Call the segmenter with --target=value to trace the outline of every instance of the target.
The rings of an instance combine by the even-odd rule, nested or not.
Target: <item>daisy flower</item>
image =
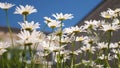
[[[41,42],[39,46],[43,47],[44,50],[47,50],[51,52],[57,52],[64,49],[65,46],[61,46],[61,47],[57,45],[53,42],[51,42],[51,43],[47,41],[42,41],[44,42]]]
[[[8,9],[14,6],[14,4],[11,4],[6,2],[4,3],[0,3],[0,8],[3,9],[7,10]]]
[[[16,7],[15,11],[16,10],[14,13],[17,14],[27,15],[32,13],[37,12],[37,9],[33,8],[35,7],[30,5],[22,6],[24,5],[19,5],[19,7]]]
[[[48,26],[51,28],[53,28],[60,27],[60,23],[62,22],[56,20],[52,20],[49,24],[48,22]]]
[[[101,43],[97,43],[98,46],[96,47],[99,49],[107,49],[108,47],[108,43],[102,42]]]
[[[34,23],[34,21],[30,22],[26,21],[24,23],[20,23],[19,21],[19,23],[22,28],[22,29],[30,31],[37,30],[35,29],[40,28],[39,25],[41,24],[37,23]]]
[[[99,37],[95,36],[85,36],[84,41],[83,39],[83,44],[88,45],[90,45],[98,42],[99,41]]]
[[[79,38],[77,35],[76,40],[77,41],[81,42],[87,38],[87,37],[80,36]]]
[[[28,31],[24,31],[26,30],[22,31],[17,35],[20,39],[19,38],[18,43],[25,45],[33,45],[35,43],[39,42],[39,35],[40,33],[34,30],[33,32],[32,30],[32,33]]]
[[[7,48],[11,45],[6,42],[0,42],[0,55],[1,55],[8,50],[5,49]]]
[[[111,43],[110,46],[110,48],[118,48],[119,47],[118,43]]]
[[[116,15],[119,16],[120,16],[120,8],[117,8],[114,10]]]
[[[90,51],[92,53],[96,52],[95,51],[95,47],[90,45],[86,45],[86,46],[81,47],[81,50],[85,52]]]
[[[43,21],[47,24],[51,22],[53,20],[49,17],[44,17],[45,21]]]
[[[115,11],[109,8],[107,11],[105,11],[101,12],[101,16],[104,18],[112,18],[117,16],[115,13]]]
[[[0,42],[0,49],[4,49],[9,47],[11,45],[9,43],[5,42]]]
[[[115,20],[114,18],[112,24],[116,25],[120,25],[120,23],[119,19],[115,18]]]
[[[84,32],[83,27],[82,27],[74,26],[76,27],[65,28],[63,31],[63,33],[69,33],[67,34],[75,33]]]
[[[56,59],[58,59],[58,54],[61,58],[61,62],[66,62],[66,60],[70,59],[69,52],[68,50],[64,50],[60,51],[60,52],[61,53],[57,52],[54,59],[55,62],[60,62]]]
[[[66,35],[62,35],[61,40],[62,41],[58,40],[63,44],[66,44],[70,42],[72,40]]]
[[[71,14],[67,14],[59,13],[61,14],[57,13],[55,14],[52,15],[52,16],[61,21],[63,20],[72,19],[73,17],[73,15]]]
[[[92,20],[88,21],[85,21],[85,25],[83,26],[84,28],[82,29],[91,29],[96,30],[100,25],[100,21]]]
[[[120,27],[119,25],[114,24],[110,25],[112,24],[105,24],[101,26],[103,27],[99,30],[102,30],[106,32],[109,31],[117,31]]]
[[[107,56],[103,54],[100,56],[99,55],[99,59],[104,60],[105,59],[112,60],[112,55],[111,57],[109,52],[108,56]]]

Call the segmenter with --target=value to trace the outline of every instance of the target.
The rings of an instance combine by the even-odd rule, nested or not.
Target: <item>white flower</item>
[[[86,52],[89,51],[92,53],[94,53],[95,49],[96,48],[90,45],[86,45],[86,46],[81,47],[81,50]]]
[[[47,50],[51,52],[57,52],[61,50],[63,50],[66,45],[59,47],[61,46],[57,45],[54,43],[46,41],[44,41],[40,43],[40,46],[42,46],[44,50]]]
[[[9,43],[5,42],[0,42],[0,49],[4,49],[9,47],[11,45]]]
[[[77,41],[79,41],[80,42],[86,39],[87,37],[80,36],[79,38],[77,35],[76,40]]]
[[[20,39],[18,42],[21,44],[26,45],[33,45],[35,43],[39,42],[39,37],[40,33],[34,30],[34,32],[33,30],[31,34],[29,31],[24,31],[26,30],[22,31],[17,35]]]
[[[34,21],[30,22],[26,21],[24,23],[20,23],[19,21],[19,23],[22,28],[22,29],[30,31],[37,30],[35,29],[40,28],[39,25],[41,24],[37,23],[34,23]]]
[[[84,32],[83,27],[82,27],[74,26],[76,27],[65,28],[63,31],[63,33],[69,33],[67,34],[75,33]]]
[[[38,37],[40,42],[41,42],[45,40],[46,36],[43,32],[40,32],[39,37]]]
[[[7,48],[11,45],[6,42],[0,42],[0,55],[1,55],[8,50],[5,49]]]
[[[62,22],[56,20],[52,20],[49,24],[48,22],[48,26],[51,28],[55,28],[60,27],[60,23]]]
[[[52,20],[52,19],[48,17],[44,17],[45,21],[43,21],[47,24],[51,22]]]
[[[89,65],[93,67],[93,66],[95,62],[94,61],[86,60],[82,60],[82,62],[85,66]]]
[[[56,53],[55,58],[54,57],[55,62],[60,62],[56,59],[58,59],[58,55],[60,55],[61,59],[61,62],[66,62],[67,59],[70,59],[69,52],[68,50],[62,50],[62,52],[61,50],[59,54],[59,52]]]
[[[72,40],[66,35],[62,35],[61,41],[59,40],[62,44],[65,44],[70,42]]]
[[[117,8],[114,10],[117,16],[120,16],[120,8]]]
[[[115,13],[115,11],[110,9],[110,8],[106,11],[101,12],[101,16],[104,18],[112,18],[117,16]]]
[[[112,24],[117,25],[119,25],[120,23],[119,19],[115,18],[115,20],[114,18]]]
[[[97,48],[102,49],[107,49],[108,47],[108,43],[102,42],[100,44],[99,42]]]
[[[95,65],[96,68],[104,68],[104,65]]]
[[[111,43],[109,47],[112,48],[118,48],[119,47],[118,43]]]
[[[40,57],[46,56],[50,53],[45,53],[42,51],[38,51],[37,53],[36,51],[36,55],[38,55]]]
[[[45,40],[51,43],[53,43],[57,45],[59,45],[59,36],[56,36],[56,35],[52,33],[53,34],[47,35],[47,38]]]
[[[120,52],[120,50],[114,49],[112,49],[112,52],[116,54]]]
[[[1,49],[0,51],[0,55],[1,55],[8,50],[4,49]]]
[[[96,36],[92,36],[88,37],[89,36],[85,36],[84,41],[83,39],[83,44],[88,45],[90,45],[98,42],[99,40],[100,39]]]
[[[0,3],[0,8],[3,9],[7,10],[8,9],[14,6],[14,4],[11,4],[6,2],[4,3]]]
[[[105,24],[101,26],[103,27],[99,30],[102,30],[106,32],[109,31],[117,31],[120,27],[119,25],[113,24]]]
[[[18,8],[17,6],[15,10],[17,10],[13,13],[18,14],[27,15],[32,13],[37,12],[37,9],[34,8],[34,6],[28,5],[24,6],[20,5],[19,6]]]
[[[83,26],[84,28],[82,29],[91,29],[96,30],[96,27],[97,29],[100,25],[100,21],[92,20],[88,21],[85,21],[85,25]]]
[[[102,60],[106,59],[111,60],[112,58],[109,53],[108,56],[106,56],[103,54],[98,58]]]
[[[73,51],[69,51],[69,54],[71,55],[75,54],[73,55],[79,55],[79,53],[82,53],[81,49],[78,49],[74,51],[72,52]]]
[[[73,15],[71,14],[67,14],[59,13],[61,14],[57,13],[55,14],[52,15],[52,16],[59,20],[63,20],[72,19],[73,17]]]

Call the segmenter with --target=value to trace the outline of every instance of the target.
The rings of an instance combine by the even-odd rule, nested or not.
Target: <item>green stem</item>
[[[2,68],[4,68],[4,59],[2,55],[1,58]]]
[[[109,31],[108,36],[109,36],[108,41],[108,46],[107,55],[107,59],[105,59],[106,63],[107,63],[107,67],[110,68],[110,66],[108,60],[108,55],[110,52],[110,46],[112,34],[112,31]]]
[[[57,57],[57,68],[61,68],[61,61],[63,61],[59,58],[62,57],[60,55],[60,51],[57,53],[59,53]],[[61,41],[62,37],[62,23],[61,21],[60,28],[60,33],[59,38],[60,48],[62,45]]]
[[[31,68],[33,68],[33,62],[32,51],[30,44],[28,47],[29,47],[30,58],[31,64]]]
[[[72,44],[72,55],[71,64],[71,68],[75,68],[75,63],[74,65],[75,59],[74,51],[75,45],[75,41],[73,41]],[[75,34],[75,40],[77,35],[78,34]]]
[[[24,46],[24,50],[22,54],[22,68],[24,68],[26,65],[26,61],[25,63],[26,59],[26,46]]]
[[[27,15],[23,15],[23,20],[24,22],[27,21]]]
[[[13,47],[14,45],[14,43],[12,34],[12,30],[11,30],[8,18],[8,10],[5,10],[6,16],[6,22],[8,29],[10,36],[12,44]]]
[[[105,57],[105,61],[107,65],[107,68],[110,68],[110,66],[108,61]]]
[[[108,43],[108,51],[107,55],[108,55],[110,51],[110,47],[109,47],[111,42],[112,32],[110,30],[109,32],[108,36],[109,34]]]
[[[57,68],[59,68],[59,56],[57,54]]]

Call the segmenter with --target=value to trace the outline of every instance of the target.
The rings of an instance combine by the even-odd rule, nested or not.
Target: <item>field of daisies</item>
[[[104,18],[103,20],[93,20],[85,21],[83,26],[72,26],[67,28],[63,28],[65,19],[66,20],[72,19],[74,18],[73,14],[69,14],[57,13],[50,15],[54,18],[48,17],[44,17],[44,18],[46,25],[41,31],[37,29],[40,28],[40,24],[33,21],[27,21],[27,18],[29,14],[36,13],[37,11],[34,6],[28,5],[23,6],[23,5],[16,6],[14,14],[18,14],[23,16],[23,20],[20,21],[23,21],[18,23],[21,27],[21,31],[17,34],[18,40],[13,40],[12,31],[9,24],[9,20],[8,15],[10,8],[11,8],[16,5],[10,3],[4,2],[6,3],[0,3],[0,8],[4,10],[6,15],[6,20],[7,26],[9,30],[10,38],[12,40],[8,41],[11,43],[1,41],[0,39],[0,68],[120,68],[120,40],[114,41],[115,42],[112,41],[113,35],[116,31],[117,33],[120,28],[120,8],[117,8],[113,10],[109,8],[104,11],[100,13],[100,16]],[[44,28],[48,27],[53,30],[49,33],[44,33]]]

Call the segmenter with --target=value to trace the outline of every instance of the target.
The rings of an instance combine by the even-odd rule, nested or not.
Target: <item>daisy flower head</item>
[[[83,26],[84,28],[82,29],[91,29],[96,30],[100,25],[100,21],[92,20],[88,21],[85,21],[85,25]]]
[[[112,55],[111,57],[109,52],[108,56],[103,54],[100,56],[99,55],[99,59],[104,60],[105,59],[112,60]]]
[[[1,55],[7,51],[6,49],[1,49],[0,51],[0,55]]]
[[[35,43],[39,42],[39,32],[34,30],[33,32],[32,30],[32,33],[28,31],[24,30],[25,31],[21,31],[17,36],[21,39],[18,40],[18,44],[19,43],[23,45],[33,45]]]
[[[114,18],[112,24],[116,25],[120,25],[120,23],[119,19],[115,18],[115,20]]]
[[[10,3],[4,2],[6,3],[0,3],[0,8],[5,10],[9,9],[15,5]]]
[[[38,23],[33,22],[35,21],[30,22],[26,21],[23,23],[19,22],[19,23],[22,28],[22,29],[30,31],[36,30],[37,28],[41,28],[39,26],[41,25]]]
[[[83,39],[83,44],[88,45],[90,45],[98,42],[99,41],[99,37],[97,36],[85,36],[84,41]]]
[[[96,47],[99,49],[107,49],[108,47],[108,43],[102,42],[101,43],[97,43],[98,46]]]
[[[81,36],[79,38],[77,35],[76,40],[77,41],[82,42],[83,41],[88,37],[84,36],[86,37]]]
[[[96,52],[95,51],[95,47],[90,45],[86,45],[82,47],[81,46],[81,50],[85,52],[89,52],[88,51],[92,53]]]
[[[9,43],[5,42],[0,42],[0,55],[1,55],[8,50],[5,49],[7,48],[11,45]]]
[[[60,23],[62,22],[56,20],[52,20],[49,24],[48,22],[48,26],[51,28],[55,28],[60,27]],[[63,24],[62,26],[64,26]]]
[[[117,16],[115,13],[115,11],[109,8],[107,11],[105,11],[101,12],[101,16],[104,18],[109,18],[107,19],[112,18]]]
[[[47,24],[51,22],[53,20],[49,17],[44,17],[45,21],[43,21]]]
[[[61,40],[59,40],[62,44],[66,44],[72,41],[71,40],[67,35],[62,35]]]
[[[4,49],[9,47],[11,45],[7,42],[0,42],[0,49]]]
[[[35,7],[30,5],[22,6],[24,5],[19,5],[19,7],[15,7],[17,8],[14,10],[17,10],[13,13],[18,14],[26,15],[37,12],[37,9],[33,8]]]
[[[65,28],[63,31],[63,33],[69,33],[67,34],[75,33],[76,33],[76,34],[80,32],[84,32],[83,27],[74,26],[76,27]]]
[[[110,43],[110,48],[113,48],[114,49],[119,47],[118,43]]]
[[[63,20],[72,19],[73,18],[73,14],[65,14],[61,13],[58,13],[51,15],[56,18],[58,20],[62,21]]]
[[[114,10],[118,17],[119,15],[120,17],[120,8],[117,8]]]
[[[103,27],[99,30],[102,30],[106,32],[109,31],[117,31],[120,27],[119,25],[114,24],[110,25],[112,24],[105,24],[101,26]]]

